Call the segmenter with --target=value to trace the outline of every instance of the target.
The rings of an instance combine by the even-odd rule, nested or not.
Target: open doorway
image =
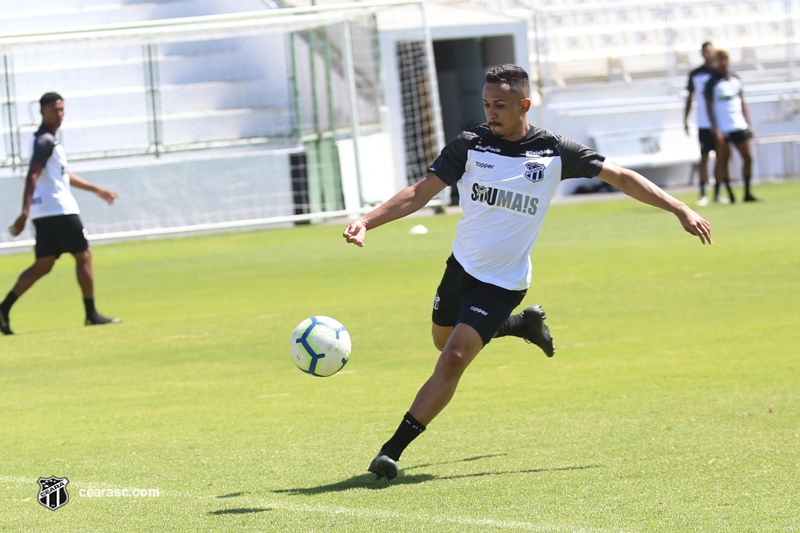
[[[445,141],[449,142],[464,130],[478,125],[484,122],[483,108],[481,104],[484,74],[490,68],[499,64],[515,62],[513,34],[502,36],[440,40],[434,41],[433,44]],[[451,189],[451,205],[458,205],[458,192],[454,185]]]

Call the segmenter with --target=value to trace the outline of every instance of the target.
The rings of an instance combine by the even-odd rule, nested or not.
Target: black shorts
[[[57,259],[63,253],[78,253],[87,250],[89,246],[83,225],[78,215],[73,214],[39,218],[33,220],[36,238],[35,250],[36,258],[55,256]]]
[[[515,308],[521,303],[527,291],[519,291],[509,290],[480,281],[467,273],[452,255],[448,258],[446,268],[435,297],[432,315],[433,324],[444,327],[453,327],[460,323],[468,324],[478,332],[486,346]]]
[[[725,134],[725,139],[728,143],[732,143],[737,144],[748,140],[752,138],[752,136],[749,130],[745,129],[746,130],[740,130],[729,132]]]
[[[698,130],[698,136],[701,152],[702,153],[707,153],[715,150],[716,145],[716,141],[713,133],[710,128],[702,128]]]

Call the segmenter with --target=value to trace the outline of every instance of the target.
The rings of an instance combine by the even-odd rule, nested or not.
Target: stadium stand
[[[796,114],[791,113],[775,118],[775,107],[785,101],[796,102],[800,32],[800,2],[780,0],[565,0],[508,0],[502,4],[506,10],[529,18],[530,59],[541,97],[537,123],[588,143],[622,165],[645,168],[663,183],[684,183],[698,157],[695,136],[683,132],[682,113],[686,95],[686,74],[700,63],[699,47],[705,40],[730,51],[733,68],[745,83],[747,99],[754,120],[759,150],[756,159],[756,176],[794,173],[794,140],[781,134],[798,122]]]
[[[667,53],[684,54],[696,51],[699,43],[709,40],[729,48],[747,50],[747,62],[740,65],[757,70],[785,66],[786,56],[785,46],[788,29],[784,3],[771,0],[652,2],[576,1],[560,2],[543,0],[532,3],[537,9],[537,28],[532,31],[532,41],[545,44],[551,79],[541,81],[561,87],[594,82],[614,81],[599,79],[606,75],[627,82],[640,78],[666,77],[670,62],[664,57]],[[622,62],[623,76],[614,76],[615,72],[606,66],[593,68],[590,75],[582,74],[586,60]],[[532,50],[532,63],[538,56],[538,50]],[[800,22],[795,15],[792,22],[800,29]]]

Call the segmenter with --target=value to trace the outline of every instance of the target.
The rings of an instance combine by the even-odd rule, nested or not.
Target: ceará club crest
[[[543,180],[544,177],[545,165],[537,162],[528,161],[525,164],[526,169],[524,174],[525,178],[534,183],[536,183]]]

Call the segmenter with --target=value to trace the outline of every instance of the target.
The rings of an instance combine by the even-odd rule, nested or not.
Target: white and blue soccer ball
[[[333,375],[343,368],[349,359],[351,348],[351,339],[348,331],[339,321],[326,316],[313,316],[301,322],[294,331],[291,338],[291,355],[296,366],[303,372],[320,377],[327,377]]]

